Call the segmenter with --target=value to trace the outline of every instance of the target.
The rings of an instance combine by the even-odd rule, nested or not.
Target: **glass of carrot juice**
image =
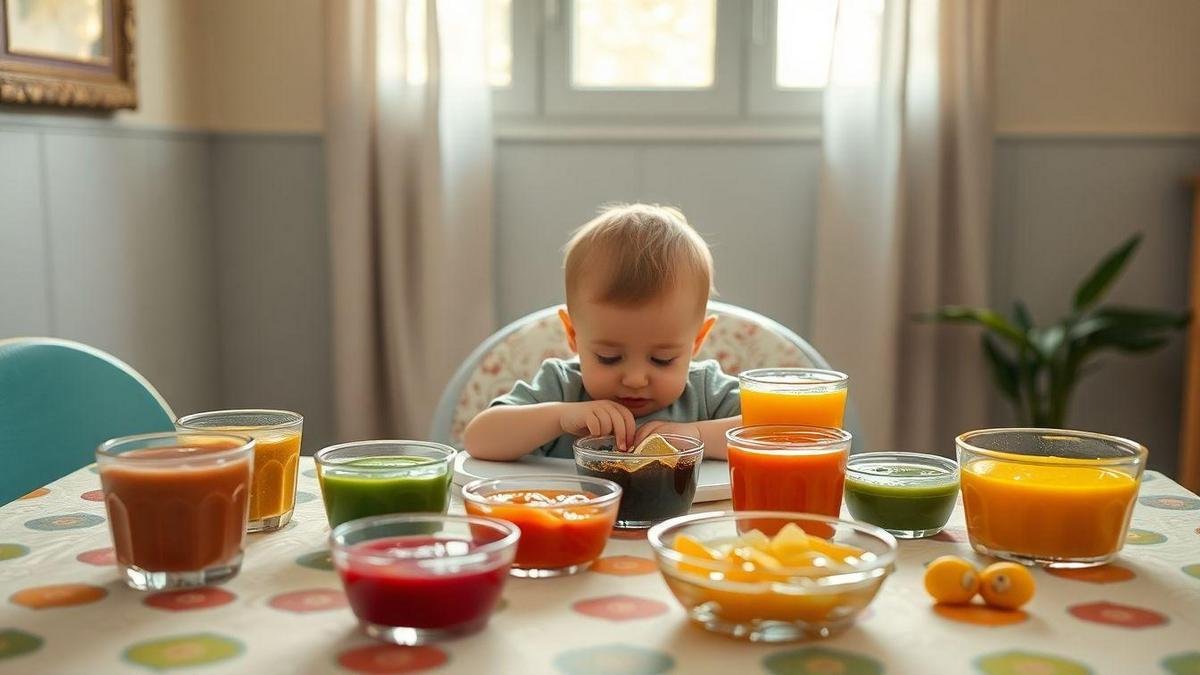
[[[1146,447],[1127,439],[1090,432],[1050,429],[1015,428],[978,430],[962,434],[956,439],[962,496],[969,539],[976,552],[1022,563],[1071,568],[1103,565],[1122,549],[1148,454]]]
[[[222,583],[236,575],[241,567],[247,519],[247,506],[255,442],[251,437],[225,434],[164,432],[116,438],[103,443],[95,452],[118,567],[125,583],[136,590],[160,590]]]
[[[846,464],[852,438],[850,433],[836,428],[790,425],[759,425],[734,428],[726,433],[733,506],[736,511],[756,510],[796,512],[838,517],[841,509]]]
[[[176,421],[176,429],[182,430],[231,433],[253,437],[256,442],[253,477],[249,499],[249,513],[248,532],[266,532],[278,530],[287,525],[293,515],[302,433],[303,417],[297,413],[281,410],[246,409],[204,412],[185,416]]]
[[[742,416],[744,425],[784,424],[826,427],[842,427],[848,389],[848,376],[836,371],[807,368],[772,368],[745,371],[739,375]]]

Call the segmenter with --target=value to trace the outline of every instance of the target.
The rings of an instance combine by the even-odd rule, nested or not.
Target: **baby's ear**
[[[576,337],[576,332],[571,319],[566,308],[564,307],[558,309],[558,315],[562,323],[570,350],[574,353],[578,353]]]
[[[697,355],[714,326],[718,318],[716,315],[710,315],[705,318],[695,339],[692,355],[693,357]]]

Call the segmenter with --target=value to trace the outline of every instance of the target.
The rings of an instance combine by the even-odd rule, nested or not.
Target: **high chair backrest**
[[[496,332],[467,357],[443,392],[434,415],[431,431],[432,440],[461,447],[461,436],[466,424],[496,397],[509,391],[517,380],[527,380],[535,374],[543,360],[550,358],[568,358],[572,355],[567,345],[565,333],[557,314],[558,305],[539,310],[518,319]],[[709,301],[709,313],[718,315],[718,321],[697,358],[717,360],[725,372],[735,375],[741,371],[764,367],[803,367],[830,368],[824,358],[799,335],[777,322],[756,312],[722,302]],[[852,410],[848,410],[848,427],[854,434]]]

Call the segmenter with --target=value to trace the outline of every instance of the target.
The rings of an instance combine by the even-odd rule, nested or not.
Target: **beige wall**
[[[117,120],[127,124],[238,132],[319,132],[323,127],[322,55],[323,45],[321,0],[138,0],[139,111],[118,113]]]
[[[997,129],[1002,133],[1076,133],[1195,134],[1200,129],[1200,0],[998,0],[997,69]]]

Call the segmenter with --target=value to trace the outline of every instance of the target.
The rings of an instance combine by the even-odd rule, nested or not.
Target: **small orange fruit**
[[[990,606],[1003,609],[1017,609],[1029,601],[1035,593],[1036,585],[1032,574],[1027,568],[1019,564],[1010,562],[1002,562],[990,565],[984,569],[980,575],[980,592],[985,602]]]
[[[965,604],[970,602],[979,590],[980,580],[978,570],[972,563],[957,556],[947,555],[936,559],[927,566],[924,577],[924,584],[927,591],[937,602],[947,604]]]

